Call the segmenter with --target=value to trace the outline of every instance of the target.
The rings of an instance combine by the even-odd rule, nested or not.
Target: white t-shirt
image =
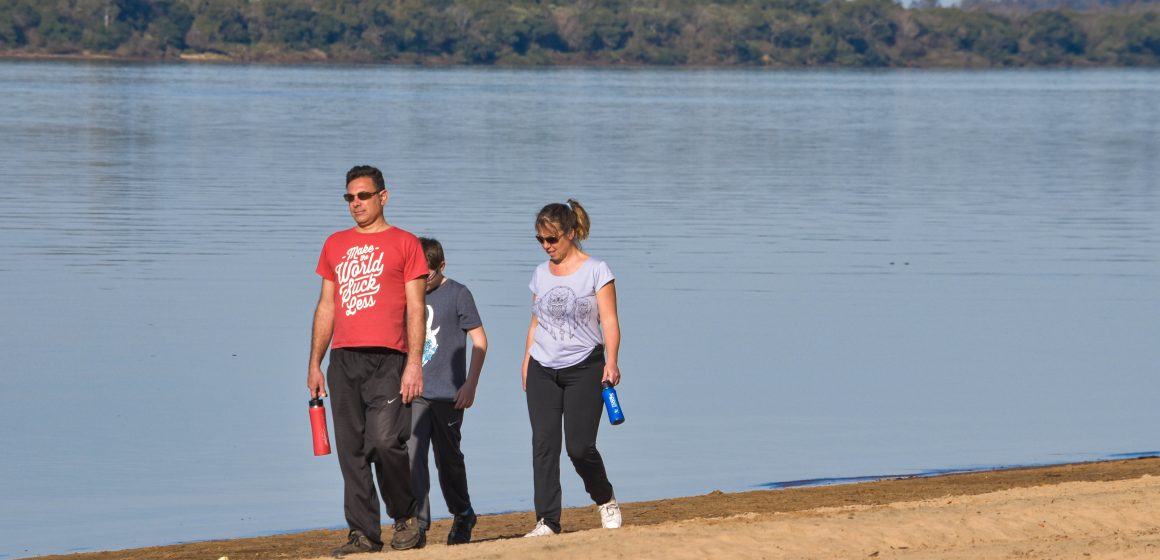
[[[538,326],[533,336],[531,355],[535,360],[546,367],[557,369],[572,366],[584,360],[594,348],[604,343],[596,301],[596,291],[615,279],[606,262],[590,256],[575,272],[566,276],[555,276],[549,270],[547,261],[536,268],[529,286],[535,297],[532,309],[538,320]]]

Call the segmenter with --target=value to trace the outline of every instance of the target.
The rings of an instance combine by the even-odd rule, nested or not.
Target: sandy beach
[[[696,496],[622,504],[626,526],[617,532],[599,529],[595,507],[566,509],[563,519],[565,534],[543,539],[518,539],[535,521],[529,512],[481,516],[472,544],[454,547],[442,545],[448,521],[435,523],[427,549],[364,555],[357,558],[463,559],[568,558],[831,558],[1033,558],[1160,558],[1160,457],[878,481],[855,484]],[[343,531],[321,530],[267,537],[193,543],[128,550],[44,557],[78,560],[215,559],[226,557],[230,560],[328,558],[328,551],[343,541]]]

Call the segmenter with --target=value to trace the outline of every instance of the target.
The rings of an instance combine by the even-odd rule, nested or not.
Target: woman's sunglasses
[[[372,191],[364,191],[353,194],[349,193],[343,194],[343,199],[348,203],[353,202],[356,196],[359,200],[364,201],[368,200],[379,194],[383,190]]]
[[[543,237],[545,236],[536,235],[535,238],[541,245],[546,242],[550,245],[555,245],[561,238],[557,236],[551,236]]]

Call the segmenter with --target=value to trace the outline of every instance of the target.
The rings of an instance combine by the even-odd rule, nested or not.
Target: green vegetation
[[[93,0],[0,0],[0,54],[11,56],[64,55],[168,59],[189,56],[254,61],[328,61],[445,64],[633,64],[662,65],[916,67],[1095,66],[1160,66],[1160,4],[1142,3],[1109,7],[1106,0],[1088,0],[1081,11],[1057,8],[1020,10],[1018,0],[971,0],[967,8],[942,8],[927,0],[909,9],[887,0],[587,0],[548,2],[532,0]]]

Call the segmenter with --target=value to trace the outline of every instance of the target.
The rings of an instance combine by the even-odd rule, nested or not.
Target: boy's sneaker
[[[621,527],[622,523],[622,515],[617,502],[614,497],[612,500],[605,504],[599,506],[599,511],[601,519],[602,527],[606,529],[617,529]]]
[[[525,538],[534,537],[540,537],[553,536],[557,534],[545,523],[543,519],[540,519],[532,531],[524,535]]]
[[[454,516],[452,524],[447,540],[447,545],[455,545],[468,543],[471,539],[472,531],[477,521],[477,516],[470,507],[465,514]]]
[[[378,552],[382,549],[382,545],[374,543],[360,531],[356,530],[351,530],[348,534],[348,542],[342,546],[332,551],[332,556],[336,558],[340,558],[350,554],[369,553]]]
[[[391,542],[391,548],[395,550],[404,550],[416,548],[421,548],[425,543],[424,533],[420,526],[416,517],[411,517],[395,523],[394,532]]]

